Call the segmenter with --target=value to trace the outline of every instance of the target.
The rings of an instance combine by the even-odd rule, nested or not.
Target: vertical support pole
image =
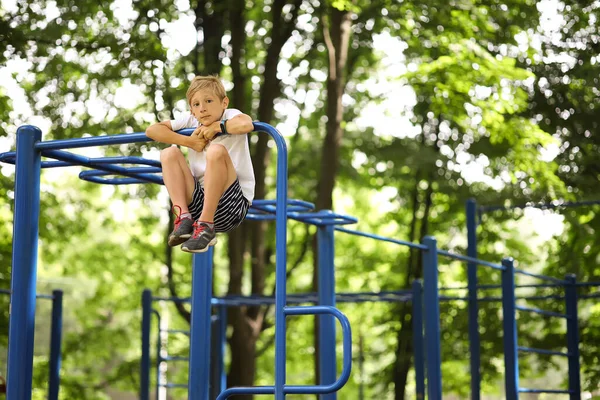
[[[141,342],[142,350],[140,366],[140,400],[149,400],[150,376],[150,335],[151,325],[152,303],[152,294],[149,289],[145,289],[142,294],[142,312],[141,335]]]
[[[219,393],[227,388],[227,374],[225,368],[225,358],[227,339],[227,313],[228,311],[226,305],[220,305],[217,312],[218,312],[220,328],[219,333],[219,340],[220,358],[218,363],[219,367],[220,375],[220,380]]]
[[[477,275],[477,264],[470,261],[467,265],[468,291],[468,315],[469,337],[470,359],[471,385],[471,400],[480,400],[480,383],[481,379],[480,372],[480,340],[478,320],[477,286],[478,282]],[[476,234],[477,224],[477,205],[475,199],[468,199],[466,205],[467,238],[468,244],[467,251],[467,255],[472,258],[477,258],[477,238]]]
[[[423,240],[423,244],[428,248],[423,253],[423,271],[424,291],[425,339],[427,345],[426,360],[427,365],[428,395],[428,400],[442,400],[442,394],[441,353],[440,324],[439,295],[438,282],[438,261],[437,244],[436,239],[430,236],[426,236]]]
[[[157,323],[156,340],[155,349],[156,353],[155,368],[156,368],[155,373],[156,380],[155,385],[156,397],[155,395],[156,400],[159,400],[160,396],[161,372],[160,368],[162,361],[161,351],[162,347],[162,330],[161,319],[160,315],[158,311],[152,308],[152,314],[156,315]]]
[[[518,353],[518,347],[516,317],[515,277],[514,266],[513,258],[506,258],[501,262],[505,269],[502,272],[502,296],[503,318],[503,331],[505,370],[505,396],[507,400],[518,400],[519,396],[519,376]]]
[[[190,338],[188,392],[189,400],[209,400],[210,368],[211,330],[212,272],[213,247],[211,245],[207,252],[193,255],[192,292]]]
[[[7,377],[7,400],[31,400],[36,297],[38,234],[40,199],[41,154],[35,148],[35,143],[41,140],[41,129],[28,125],[18,128],[16,144],[15,207],[13,232],[11,298],[9,326],[9,337]]]
[[[358,400],[365,400],[364,387],[364,379],[365,381],[364,372],[364,342],[362,328],[359,333],[359,341],[358,345],[359,349],[358,363],[359,379],[359,387]]]
[[[580,400],[581,396],[580,369],[579,336],[578,313],[578,301],[576,279],[575,274],[567,274],[565,278],[568,282],[565,286],[566,312],[568,316],[567,321],[567,345],[569,357],[568,358],[568,364],[570,400]]]
[[[425,382],[424,359],[425,349],[424,349],[423,326],[423,286],[421,280],[414,280],[412,284],[412,320],[413,336],[414,362],[416,386],[416,399],[421,400],[425,399]]]
[[[52,300],[52,309],[51,332],[50,345],[49,368],[49,387],[48,400],[58,400],[60,381],[61,353],[62,331],[63,301],[63,290],[54,290]]]
[[[318,251],[318,289],[319,305],[322,305],[335,307],[336,300],[335,295],[334,244],[334,229],[332,225],[326,225],[324,226],[319,226],[317,231]],[[320,345],[319,358],[320,377],[319,381],[320,385],[329,385],[335,383],[337,374],[336,361],[336,324],[335,317],[328,315],[319,315],[319,341]],[[319,396],[321,400],[337,400],[337,393],[332,393]]]

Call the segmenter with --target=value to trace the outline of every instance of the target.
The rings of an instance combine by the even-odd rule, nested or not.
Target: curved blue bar
[[[277,148],[277,172],[276,195],[276,289],[275,328],[275,400],[284,400],[284,390],[286,371],[286,325],[284,308],[286,304],[287,236],[287,209],[288,187],[288,159],[287,146],[283,137],[275,128],[268,124],[259,122],[254,122],[254,130],[268,133],[275,141]]]
[[[131,177],[127,178],[104,178],[104,176],[110,175],[114,175],[115,173],[99,170],[87,170],[82,172],[78,175],[80,179],[96,183],[105,184],[113,184],[117,185],[122,184],[129,184],[138,183],[143,184],[148,182],[141,179]],[[158,173],[162,172],[162,168],[153,166],[151,167],[134,167],[126,168],[126,171],[131,174],[148,173]]]

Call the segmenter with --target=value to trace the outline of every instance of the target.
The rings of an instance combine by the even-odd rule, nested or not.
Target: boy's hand
[[[202,152],[208,143],[208,140],[207,140],[203,137],[199,131],[198,127],[190,136],[191,142],[189,146],[192,149],[198,152]]]
[[[197,128],[198,133],[199,131],[199,136],[209,141],[213,139],[216,134],[221,133],[220,122],[221,121],[217,121],[209,125],[205,126],[204,125]]]

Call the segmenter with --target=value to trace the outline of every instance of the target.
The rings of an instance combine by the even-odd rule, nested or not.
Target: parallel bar
[[[152,308],[152,314],[156,317],[157,321],[156,340],[155,346],[156,356],[155,361],[155,365],[156,371],[155,369],[156,383],[155,381],[156,399],[159,400],[159,395],[161,379],[161,373],[160,366],[162,362],[161,357],[162,338],[161,323],[161,318],[160,313],[156,310]]]
[[[190,335],[190,331],[186,330],[167,329],[165,330],[161,330],[161,332],[162,332],[170,334],[182,334],[188,336]]]
[[[477,237],[476,233],[477,225],[476,217],[477,211],[477,205],[474,199],[468,199],[466,205],[467,237],[468,246],[467,248],[468,262],[467,267],[468,289],[468,319],[471,381],[471,400],[480,400],[480,383],[481,379],[480,370],[480,340],[478,318],[478,311],[479,309],[477,297],[478,280],[477,273],[477,266],[480,261],[475,261],[477,258]],[[499,266],[501,270],[504,268]]]
[[[502,295],[503,317],[503,332],[505,371],[505,393],[507,400],[519,400],[519,375],[517,333],[515,298],[515,279],[513,258],[505,258],[502,262],[505,269],[502,273]]]
[[[559,356],[570,357],[570,355],[571,354],[562,352],[535,348],[528,347],[518,346],[518,350],[524,352],[540,354],[549,355]]]
[[[530,312],[542,315],[556,317],[568,319],[570,317],[566,314],[558,313],[544,310],[536,308],[532,308],[523,306],[518,306],[517,304],[516,309],[521,311]]]
[[[428,393],[428,400],[442,400],[442,394],[441,351],[440,317],[439,302],[438,279],[438,264],[437,243],[435,238],[427,236],[423,239],[423,245],[428,249],[423,254],[424,307],[425,321],[425,342],[427,343],[426,362]]]
[[[353,235],[375,239],[382,241],[408,246],[408,247],[417,249],[426,250],[425,246],[421,244],[404,241],[390,238],[373,234],[366,233],[364,232],[351,230],[340,227],[335,227],[335,230]]]
[[[412,308],[412,321],[413,335],[414,359],[416,399],[425,399],[425,380],[424,355],[425,353],[423,331],[423,286],[421,280],[414,280],[412,284],[413,295]]]
[[[188,389],[189,400],[209,400],[210,368],[211,326],[212,268],[212,262],[214,249],[211,245],[206,253],[193,254],[192,289],[192,295],[190,335],[189,366]]]
[[[152,294],[149,289],[145,289],[142,294],[142,311],[141,334],[141,340],[142,352],[140,366],[140,400],[150,400],[149,389],[150,391],[150,334],[151,326],[152,304]]]
[[[556,278],[548,276],[532,273],[525,271],[521,269],[515,268],[515,273],[532,277],[537,278],[543,280],[559,283],[564,284],[566,283],[566,281]]]
[[[60,384],[61,351],[63,316],[63,290],[53,290],[52,309],[51,332],[50,345],[49,368],[49,383],[48,400],[58,400]]]
[[[573,395],[574,394],[572,391],[568,390],[563,390],[543,389],[538,389],[523,388],[519,389],[520,394],[521,393],[539,393],[560,394],[569,394]],[[579,399],[579,397],[576,398]]]
[[[157,175],[138,173],[130,173],[127,168],[111,164],[104,164],[88,157],[75,154],[64,151],[54,150],[48,150],[43,153],[46,156],[62,161],[67,161],[75,163],[82,166],[92,167],[100,170],[146,181],[152,183],[163,184],[162,177]]]
[[[322,226],[317,229],[318,255],[318,285],[319,305],[335,307],[335,282],[334,251],[334,231],[332,226]],[[336,333],[335,318],[330,315],[320,315],[319,320],[319,384],[323,386],[335,383],[337,373],[336,360]],[[320,400],[337,400],[337,393],[322,395]]]
[[[570,355],[568,361],[570,400],[580,400],[581,387],[580,368],[579,335],[577,285],[575,274],[568,274],[565,278],[568,283],[565,287],[565,292],[566,312],[570,317],[567,321],[567,348]]]
[[[190,359],[189,357],[181,356],[168,356],[160,358],[164,361],[190,361]]]
[[[17,149],[15,185],[15,203],[13,233],[11,294],[11,306],[9,324],[8,359],[7,370],[7,400],[30,400],[32,392],[32,377],[35,319],[39,212],[40,208],[40,189],[41,155],[34,147],[41,139],[41,130],[36,127],[28,125],[17,128]]]
[[[500,265],[486,261],[478,259],[475,257],[471,257],[457,254],[442,250],[438,250],[438,253],[441,255],[458,260],[476,264],[477,265],[487,266],[497,270],[503,270],[503,267]]]

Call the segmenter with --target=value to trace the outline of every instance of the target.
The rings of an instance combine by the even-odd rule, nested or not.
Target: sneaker
[[[214,246],[217,242],[216,234],[214,228],[210,228],[209,224],[202,222],[198,221],[193,224],[194,230],[192,236],[182,245],[181,250],[192,253],[199,253],[206,252],[210,246]]]
[[[183,243],[190,238],[193,232],[193,228],[194,224],[193,220],[189,217],[181,218],[181,208],[178,206],[174,206],[173,211],[177,217],[175,221],[173,230],[169,236],[168,241],[168,245],[173,247]],[[175,208],[179,208],[179,215],[175,212]]]

